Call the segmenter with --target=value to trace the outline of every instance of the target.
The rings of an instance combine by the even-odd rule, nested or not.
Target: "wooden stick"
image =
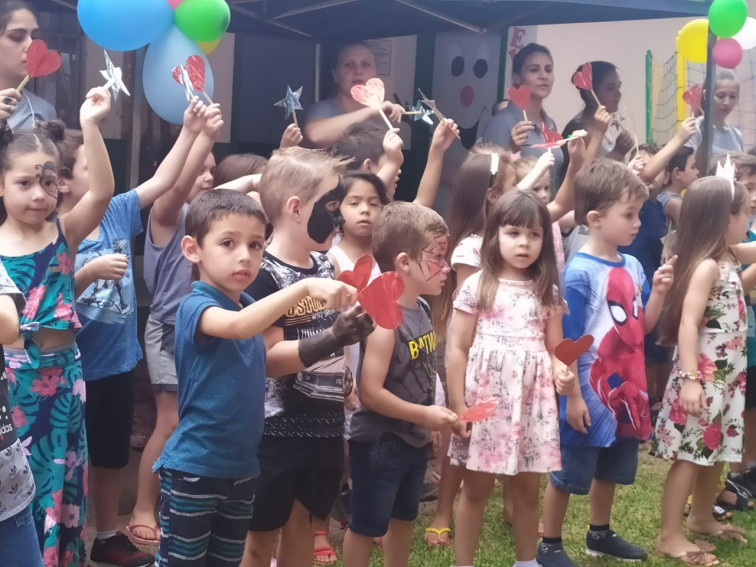
[[[420,111],[404,111],[405,112],[402,114],[408,115],[415,115],[423,113]]]
[[[205,99],[209,105],[210,105],[214,104],[212,100],[205,90],[203,88],[202,93],[202,94]]]
[[[381,106],[378,107],[380,113],[386,124],[389,129],[390,130],[394,128],[394,127],[389,120],[386,115]]]
[[[592,90],[590,91],[598,107],[602,106],[594,90]]]
[[[30,79],[30,77],[28,74],[20,84],[17,89],[19,92],[23,90],[23,89],[28,83]]]
[[[526,122],[528,122],[528,118],[526,110],[523,109],[523,114],[525,123]]]
[[[299,128],[297,116],[296,111],[296,109],[292,109],[293,120],[295,127]]]
[[[639,151],[639,144],[638,140],[637,133],[634,133],[635,145],[635,155],[638,155]]]

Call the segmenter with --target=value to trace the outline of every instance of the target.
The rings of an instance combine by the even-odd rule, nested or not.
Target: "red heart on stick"
[[[702,98],[702,87],[698,85],[694,85],[687,91],[683,92],[683,100],[691,106],[691,111],[693,115],[699,112],[701,108]]]
[[[172,72],[172,76],[176,83],[181,84],[181,67],[177,66],[173,68]]]
[[[543,136],[547,144],[554,144],[559,142],[564,139],[562,135],[557,132],[552,130],[544,123],[542,123],[541,126]]]
[[[359,301],[364,310],[374,319],[377,325],[387,329],[395,329],[400,325],[403,319],[403,314],[400,307],[396,302],[404,290],[404,282],[396,272],[387,272],[382,274],[361,291],[358,296]]]
[[[507,91],[507,96],[510,101],[523,111],[527,111],[531,97],[531,90],[529,86],[525,85],[521,85],[520,87],[510,87]]]
[[[373,107],[380,107],[384,101],[385,93],[385,87],[383,81],[378,78],[374,78],[367,81],[366,85],[356,85],[351,88],[351,94],[354,100],[366,106]]]
[[[188,74],[194,90],[201,92],[205,91],[205,63],[203,57],[196,55],[194,55],[187,58],[186,63]]]
[[[32,41],[27,51],[27,73],[30,78],[34,78],[46,76],[55,73],[61,66],[61,55],[56,51],[52,50],[48,50],[46,43],[42,40],[37,39]]]
[[[476,422],[481,421],[493,415],[498,402],[494,399],[490,399],[472,406],[458,419],[469,422]]]
[[[357,260],[353,271],[349,271],[349,270],[341,272],[337,279],[356,288],[358,292],[363,290],[367,286],[372,271],[373,263],[373,259],[368,255],[364,255]]]
[[[573,75],[573,82],[579,89],[591,91],[593,90],[593,83],[592,66],[590,62],[586,62],[581,68],[580,70]]]
[[[583,335],[576,342],[568,338],[563,340],[555,349],[555,354],[558,359],[566,365],[569,366],[574,362],[585,352],[590,348],[594,341],[594,337],[591,335]]]

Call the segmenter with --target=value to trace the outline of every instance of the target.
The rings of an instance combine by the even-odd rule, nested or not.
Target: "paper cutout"
[[[683,99],[687,104],[691,106],[691,114],[695,115],[701,110],[702,102],[702,95],[703,91],[701,85],[693,85],[688,91],[683,92]]]
[[[598,106],[602,106],[593,88],[593,79],[592,66],[590,62],[585,62],[580,70],[573,75],[573,82],[578,89],[590,91],[597,105]]]
[[[191,84],[194,90],[202,94],[208,104],[213,104],[213,102],[205,89],[205,80],[206,72],[204,59],[198,55],[192,55],[186,59],[186,67]]]
[[[566,138],[564,138],[557,132],[550,130],[546,124],[542,123],[541,125],[542,133],[547,142],[544,143],[534,144],[530,147],[537,149],[549,149],[549,150],[563,146],[570,140],[587,136],[587,130],[576,130],[571,135]]]
[[[421,120],[431,126],[434,124],[431,118],[432,111],[428,109],[423,106],[421,101],[419,99],[415,106],[410,106],[406,107],[406,114],[411,116],[412,121],[416,121]]]
[[[382,117],[386,123],[389,129],[394,128],[382,109],[385,95],[385,87],[383,81],[378,78],[373,78],[367,81],[365,85],[354,85],[351,89],[351,94],[354,100],[366,106],[378,109]]]
[[[274,104],[274,106],[286,108],[286,117],[287,119],[293,114],[294,125],[298,127],[298,122],[296,110],[303,110],[300,101],[300,97],[304,86],[302,86],[294,92],[288,84],[287,87],[287,92],[285,97]]]
[[[396,301],[404,291],[404,282],[396,272],[387,272],[382,274],[361,291],[358,295],[359,302],[363,308],[374,320],[376,324],[386,329],[395,329],[402,323],[403,315],[401,308]]]
[[[525,85],[522,85],[516,88],[511,86],[507,91],[507,96],[511,103],[513,104],[523,111],[524,121],[528,121],[527,114],[527,109],[530,103],[531,97],[531,90],[529,86]]]
[[[42,40],[36,39],[31,42],[27,51],[27,75],[17,89],[21,91],[26,85],[31,78],[36,78],[46,76],[55,73],[61,66],[61,56],[57,51],[48,49],[46,43]]]
[[[463,414],[459,418],[460,420],[470,422],[479,422],[493,415],[498,404],[496,399],[492,398],[472,406]]]
[[[723,165],[722,162],[718,162],[717,165],[715,176],[724,179],[728,181],[730,185],[733,199],[735,195],[735,188],[736,170],[735,166],[731,160],[729,152]]]
[[[354,287],[359,291],[363,289],[367,286],[372,271],[373,263],[373,259],[368,255],[364,255],[359,258],[355,264],[354,270],[352,271],[347,270],[340,273],[337,279],[345,283]]]
[[[430,99],[424,94],[420,88],[417,89],[421,97],[421,102],[440,120],[446,120],[446,116],[438,110],[435,100]],[[460,140],[461,140],[460,134],[455,132],[455,136]]]
[[[195,93],[186,67],[182,65],[173,68],[172,76],[175,81],[184,87],[186,97],[188,102],[191,101]]]
[[[590,348],[594,341],[594,337],[591,335],[583,335],[576,341],[567,338],[560,342],[555,349],[555,354],[557,358],[566,365],[569,366],[573,363],[585,352]]]
[[[118,96],[121,91],[127,96],[131,96],[122,79],[122,72],[121,68],[115,67],[106,50],[104,51],[106,67],[105,71],[100,69],[100,73],[107,82],[103,87],[110,90],[113,101],[117,101]]]

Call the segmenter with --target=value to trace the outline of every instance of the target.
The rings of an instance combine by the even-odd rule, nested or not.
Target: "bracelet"
[[[689,372],[683,372],[678,370],[678,375],[681,379],[685,380],[700,381],[701,377],[700,372],[696,370]]]

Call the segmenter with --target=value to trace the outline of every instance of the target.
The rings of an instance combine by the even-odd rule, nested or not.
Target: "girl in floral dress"
[[[716,557],[709,552],[713,549],[690,542],[683,533],[683,510],[689,494],[693,493],[693,503],[686,527],[691,533],[744,542],[743,530],[716,522],[711,513],[724,462],[738,462],[742,459],[747,324],[738,261],[749,262],[756,257],[754,244],[739,245],[748,227],[748,199],[744,186],[722,178],[708,177],[699,180],[690,186],[683,201],[677,241],[686,245],[679,248],[674,281],[662,320],[661,339],[668,344],[677,344],[672,370],[667,386],[652,448],[652,455],[675,460],[668,473],[663,495],[661,527],[656,546],[659,552],[693,565],[715,565]]]
[[[557,376],[557,391],[564,392],[574,381],[574,374],[551,355],[562,338],[562,306],[549,211],[533,192],[517,190],[507,193],[496,202],[487,219],[481,252],[482,268],[464,282],[455,301],[447,348],[447,373],[450,409],[462,417],[469,407],[491,399],[496,403],[493,415],[475,423],[457,422],[449,453],[452,463],[465,466],[462,494],[457,508],[455,548],[457,565],[472,565],[482,522],[484,509],[494,485],[495,475],[509,475],[514,508],[513,520],[517,562],[534,562],[536,552],[541,474],[560,468],[559,423],[553,376]]]

